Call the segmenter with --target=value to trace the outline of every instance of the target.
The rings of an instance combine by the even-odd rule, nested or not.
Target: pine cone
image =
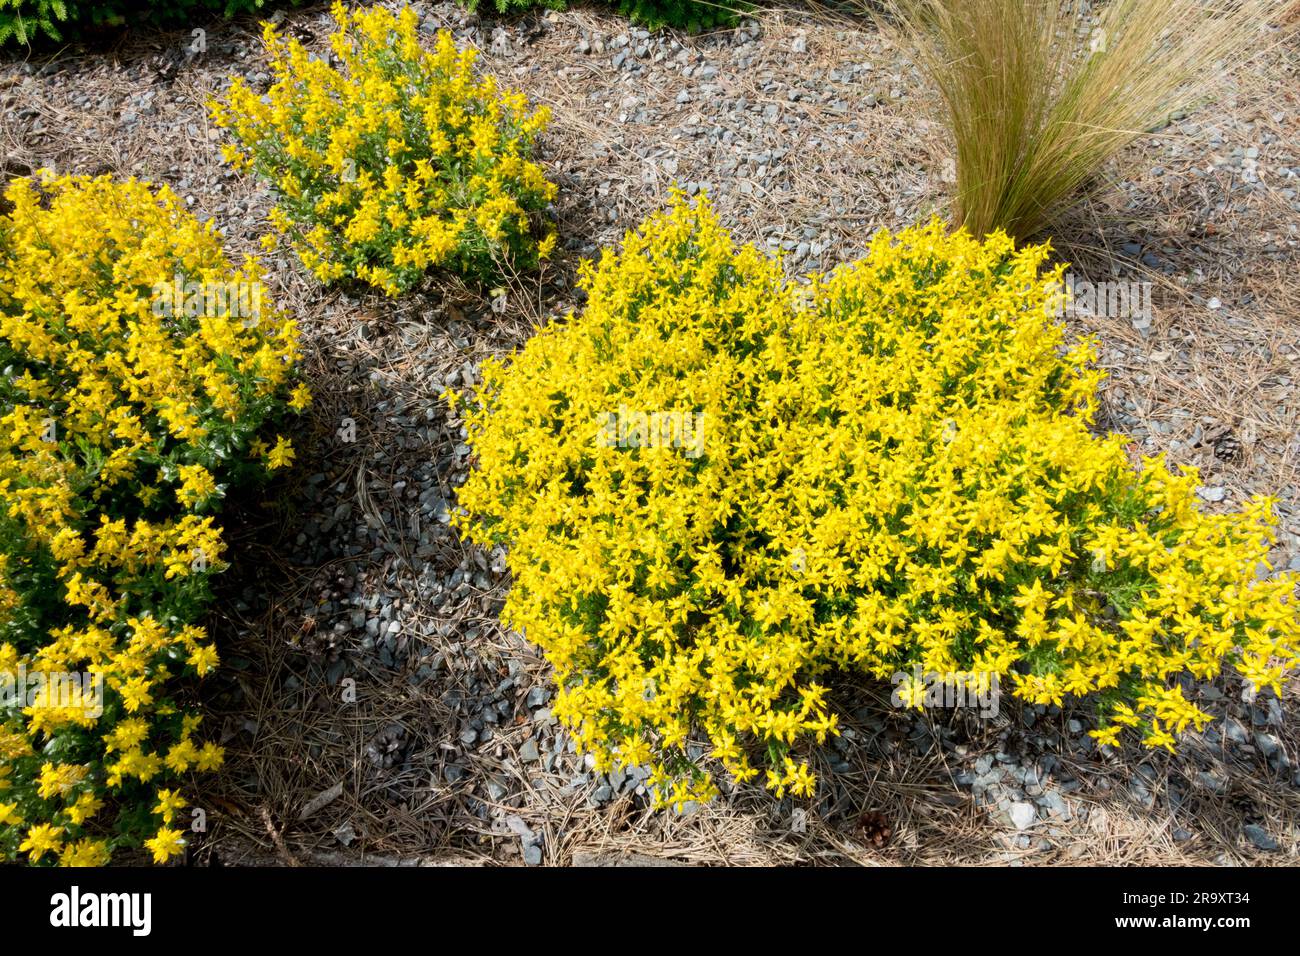
[[[861,816],[859,824],[863,832],[863,836],[868,843],[877,849],[885,847],[893,837],[893,828],[884,814],[877,811],[868,811]]]

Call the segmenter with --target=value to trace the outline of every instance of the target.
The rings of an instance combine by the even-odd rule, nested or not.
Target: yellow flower
[[[147,721],[137,718],[120,721],[112,732],[104,737],[106,753],[112,753],[116,751],[128,751],[136,748],[147,736],[149,729]]]
[[[103,805],[103,800],[90,791],[80,795],[73,805],[68,808],[68,815],[71,822],[79,827],[96,815]]]
[[[176,493],[177,498],[182,504],[199,505],[206,503],[209,498],[217,492],[217,486],[215,480],[209,471],[201,465],[182,465],[178,468],[181,484]]]
[[[179,774],[187,771],[199,758],[200,752],[190,739],[184,739],[171,747],[164,762],[168,768]]]
[[[195,648],[186,662],[191,666],[194,667],[199,676],[203,676],[213,670],[218,662],[218,657],[216,649],[210,645]]]
[[[203,772],[209,772],[220,768],[224,761],[224,748],[207,741],[200,750],[195,760],[196,768]]]
[[[164,824],[170,825],[178,812],[184,810],[187,804],[184,798],[177,792],[167,789],[159,789],[158,794],[158,803],[154,810],[155,814],[162,817]]]
[[[58,853],[62,845],[63,828],[48,824],[38,824],[29,829],[24,839],[19,845],[18,850],[22,853],[27,853],[31,862],[37,862],[47,853]]]
[[[0,224],[0,353],[22,357],[19,367],[0,381],[0,619],[21,640],[0,644],[0,671],[24,670],[38,685],[31,700],[0,724],[0,827],[15,828],[0,857],[41,862],[53,852],[64,865],[102,865],[117,843],[137,845],[155,831],[131,803],[137,784],[156,781],[175,795],[177,774],[220,765],[221,748],[192,736],[197,725],[175,702],[181,661],[203,674],[217,665],[216,652],[203,630],[183,616],[203,614],[204,577],[224,570],[224,541],[214,516],[195,514],[218,503],[231,461],[245,460],[265,421],[288,403],[301,410],[309,395],[297,381],[298,325],[262,300],[262,268],[253,256],[233,266],[214,227],[198,222],[174,193],[139,181],[52,175],[8,181]],[[80,829],[93,825],[105,832],[84,840]],[[101,816],[108,800],[124,812]],[[276,457],[287,462],[292,450],[282,445]]]
[[[294,460],[294,452],[290,441],[282,436],[277,441],[275,446],[266,454],[267,466],[272,470],[288,466]]]
[[[692,205],[680,198],[581,271],[584,307],[539,332],[508,360],[485,361],[477,394],[449,394],[478,464],[458,492],[457,528],[483,547],[505,546],[512,582],[502,620],[542,649],[556,674],[555,714],[599,769],[629,760],[653,764],[656,799],[676,806],[707,794],[709,777],[688,741],[698,737],[735,781],[762,779],[777,794],[811,795],[814,776],[795,752],[838,732],[822,675],[841,671],[894,680],[903,706],[929,707],[932,692],[969,679],[1043,705],[1101,690],[1108,703],[1096,740],[1115,745],[1126,727],[1148,746],[1172,748],[1180,731],[1209,719],[1181,696],[1180,678],[1211,679],[1229,665],[1259,687],[1276,688],[1295,667],[1300,629],[1294,606],[1296,574],[1266,575],[1274,518],[1262,499],[1235,514],[1206,516],[1196,507],[1196,475],[1174,473],[1158,459],[1131,466],[1124,436],[1098,436],[1092,417],[1100,377],[1091,342],[1070,343],[1048,307],[1064,266],[1045,268],[1049,251],[995,234],[979,241],[938,221],[897,234],[877,233],[862,260],[795,284],[759,249],[734,245],[704,199]],[[508,212],[487,202],[474,214],[484,232],[509,227]]]
[[[57,765],[46,762],[42,767],[38,782],[38,794],[43,800],[66,796],[84,777],[86,772],[85,768],[77,765]]]
[[[153,863],[162,864],[184,852],[185,842],[181,831],[165,826],[159,829],[154,837],[145,841],[145,847],[152,853]]]
[[[59,860],[60,865],[66,867],[101,867],[107,865],[111,859],[107,842],[89,839],[83,839],[66,845],[61,852]]]
[[[340,65],[309,57],[297,39],[284,39],[268,24],[262,36],[275,80],[263,98],[236,77],[224,99],[208,104],[213,122],[237,139],[222,154],[237,169],[250,169],[274,185],[280,200],[269,219],[287,238],[306,268],[324,283],[352,276],[392,296],[412,288],[430,267],[443,266],[480,280],[534,266],[555,248],[555,230],[537,228],[557,190],[530,156],[550,117],[545,108],[529,112],[526,98],[475,72],[473,49],[458,52],[449,31],[438,31],[432,54],[421,47],[416,16],[375,7],[335,11],[336,32],[328,39]]]
[[[299,384],[292,391],[287,405],[296,412],[300,412],[304,411],[311,401],[311,392],[305,384]]]
[[[123,704],[128,713],[133,713],[153,703],[153,697],[150,691],[151,681],[145,677],[134,677],[123,682],[119,689],[123,700]]]

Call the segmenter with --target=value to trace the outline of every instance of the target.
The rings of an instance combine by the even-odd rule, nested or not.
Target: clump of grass
[[[955,221],[979,237],[1000,228],[1019,239],[1031,238],[1102,183],[1102,167],[1138,137],[1161,125],[1172,113],[1203,100],[1228,68],[1259,51],[1270,18],[1285,5],[1277,0],[1113,0],[1094,13],[1091,4],[1057,0],[885,0],[901,30],[918,52],[918,62],[940,91],[956,154]]]

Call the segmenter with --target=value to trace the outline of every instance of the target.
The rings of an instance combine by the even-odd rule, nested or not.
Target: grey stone
[[[1280,744],[1277,738],[1270,734],[1260,731],[1255,733],[1254,738],[1256,746],[1260,752],[1266,759],[1271,758],[1280,751]]]
[[[1206,771],[1199,771],[1196,776],[1195,781],[1201,788],[1206,789],[1215,794],[1221,794],[1226,792],[1226,787],[1225,783],[1214,775]]]
[[[1245,727],[1236,719],[1232,717],[1226,717],[1223,722],[1223,731],[1228,740],[1235,744],[1243,744],[1247,742],[1249,738]]]
[[[1018,829],[1023,830],[1032,825],[1036,817],[1036,810],[1033,804],[1024,802],[1012,803],[1008,811],[1012,824]]]
[[[1274,851],[1279,849],[1279,843],[1263,828],[1254,824],[1248,824],[1243,827],[1243,834],[1259,849],[1266,851]]]

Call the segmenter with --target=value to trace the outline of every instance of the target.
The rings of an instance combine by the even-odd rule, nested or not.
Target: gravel
[[[1012,824],[1019,830],[1023,830],[1032,825],[1036,818],[1036,810],[1034,804],[1023,802],[1017,802],[1010,805],[1009,814]]]
[[[621,19],[575,11],[492,22],[449,3],[415,2],[426,36],[443,26],[481,49],[484,66],[553,107],[546,159],[562,190],[557,210],[567,258],[547,276],[539,312],[511,299],[499,316],[475,294],[443,282],[397,302],[320,290],[282,253],[265,257],[274,294],[303,321],[317,379],[317,407],[296,441],[303,468],[274,542],[255,526],[246,547],[267,547],[267,563],[222,595],[238,625],[218,700],[232,753],[263,753],[259,765],[237,756],[230,785],[237,803],[298,786],[293,813],[324,795],[303,823],[341,846],[365,848],[403,820],[405,846],[440,845],[451,834],[479,834],[488,853],[538,866],[551,827],[607,832],[603,815],[645,812],[647,768],[597,774],[553,717],[551,675],[535,649],[497,623],[509,582],[504,552],[467,546],[450,526],[457,488],[471,465],[463,427],[440,398],[443,387],[473,387],[483,358],[508,352],[535,322],[575,305],[572,267],[661,205],[671,182],[710,195],[728,227],[781,259],[792,275],[854,259],[873,230],[923,219],[942,204],[942,134],[916,112],[927,94],[913,64],[873,34],[793,13],[695,37],[632,29]],[[1173,117],[1161,137],[1144,144],[1141,173],[1121,182],[1111,201],[1122,219],[1159,205],[1190,210],[1170,229],[1107,231],[1114,279],[1159,281],[1153,316],[1070,318],[1074,331],[1098,333],[1109,378],[1102,395],[1101,424],[1130,434],[1135,455],[1160,453],[1203,470],[1202,499],[1211,510],[1237,506],[1254,492],[1278,495],[1280,524],[1274,567],[1300,569],[1300,493],[1288,469],[1300,450],[1300,402],[1294,377],[1300,338],[1271,303],[1269,273],[1295,274],[1300,170],[1293,106],[1282,112],[1228,108]],[[1192,736],[1184,754],[1159,768],[1126,765],[1088,739],[1089,717],[1007,702],[996,720],[952,727],[913,715],[852,708],[844,736],[825,749],[828,809],[862,799],[861,782],[902,754],[944,756],[952,775],[941,783],[1008,831],[1008,863],[1079,846],[1066,832],[1018,834],[1036,823],[1085,827],[1099,802],[1144,819],[1168,812],[1187,794],[1226,802],[1244,773],[1297,784],[1277,700],[1244,699],[1222,682],[1191,686],[1193,700],[1228,719]],[[257,86],[270,82],[251,22],[210,29],[207,55],[186,53],[188,33],[121,55],[4,63],[0,93],[10,167],[109,170],[170,183],[190,208],[222,229],[232,253],[254,252],[270,197],[217,161],[200,104],[235,71]],[[277,14],[295,32],[318,43],[329,30],[325,11],[317,9]],[[1214,834],[1180,809],[1174,839],[1192,845]],[[1254,822],[1240,830],[1258,850],[1279,844]],[[1240,217],[1238,245],[1222,225]],[[281,705],[273,714],[256,709],[263,698]],[[1101,268],[1081,254],[1079,272]]]
[[[1265,851],[1274,851],[1280,848],[1278,841],[1271,836],[1264,828],[1254,824],[1248,824],[1243,827],[1243,833],[1256,848]]]

